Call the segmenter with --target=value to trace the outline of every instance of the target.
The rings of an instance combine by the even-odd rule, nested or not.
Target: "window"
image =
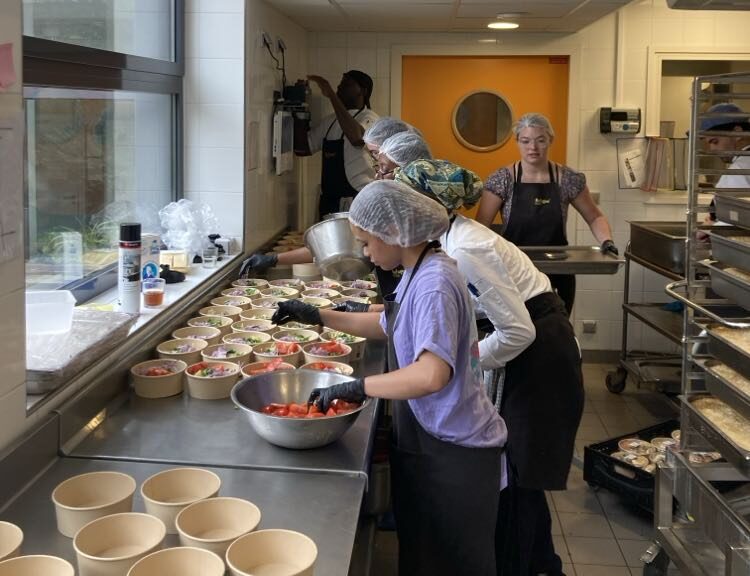
[[[183,68],[181,44],[184,12],[183,0],[24,0],[24,94],[27,138],[25,191],[26,289],[71,289],[79,303],[115,285],[119,222],[139,221],[144,232],[159,232],[158,209],[181,196],[181,101]]]

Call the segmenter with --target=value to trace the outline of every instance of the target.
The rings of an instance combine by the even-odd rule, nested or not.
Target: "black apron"
[[[319,205],[319,216],[321,220],[324,215],[348,210],[348,206],[343,206],[341,202],[344,198],[352,199],[359,192],[351,186],[346,176],[344,153],[344,140],[345,136],[342,129],[341,138],[330,141],[327,137],[337,120],[333,120],[323,139],[322,152],[321,187],[321,195]],[[355,118],[365,108],[361,108],[354,116]]]
[[[399,576],[455,576],[461,574],[476,576],[495,576],[495,529],[501,473],[501,448],[468,448],[441,441],[425,431],[418,422],[406,400],[393,401],[393,441],[390,454],[393,507],[399,543]],[[394,371],[399,367],[394,344],[394,330],[400,304],[395,301],[395,293],[384,297],[387,324],[389,369]],[[401,295],[403,299],[427,252],[437,244],[431,242],[422,253]]]
[[[575,438],[582,414],[584,397],[580,352],[560,298],[548,291],[525,302],[536,330],[535,341],[506,366],[501,414],[508,428],[507,455],[510,468],[518,486],[528,489],[549,490],[565,490],[573,453]]]
[[[567,246],[566,224],[563,218],[563,210],[560,190],[552,163],[548,162],[548,166],[550,182],[546,183],[522,183],[522,164],[518,163],[514,185],[511,211],[502,236],[518,246]],[[553,287],[564,302],[569,316],[573,307],[575,296],[575,275],[565,274],[548,275]]]

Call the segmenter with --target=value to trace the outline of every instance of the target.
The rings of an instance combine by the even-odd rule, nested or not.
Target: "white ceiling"
[[[518,31],[535,32],[573,33],[632,1],[627,0],[384,0],[265,0],[305,29],[312,31],[362,31],[385,32],[403,31],[424,32],[469,32],[489,31],[485,26],[499,14],[516,13],[520,15],[512,19],[520,24]]]

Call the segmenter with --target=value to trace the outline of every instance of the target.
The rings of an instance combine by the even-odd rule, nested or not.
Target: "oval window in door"
[[[462,145],[474,151],[487,152],[494,150],[502,146],[511,136],[513,114],[510,106],[506,99],[499,93],[487,90],[477,90],[469,93],[462,97],[453,109],[452,120],[453,133]]]

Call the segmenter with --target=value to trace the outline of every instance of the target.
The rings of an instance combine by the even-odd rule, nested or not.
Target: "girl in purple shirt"
[[[399,183],[387,180],[370,183],[358,194],[350,209],[350,222],[354,236],[363,243],[365,254],[377,265],[387,270],[402,265],[406,271],[396,293],[385,297],[385,313],[348,313],[314,308],[296,300],[281,303],[273,322],[280,323],[295,319],[307,323],[318,323],[367,338],[388,339],[389,372],[314,391],[311,397],[324,411],[334,397],[357,402],[368,396],[392,399],[394,430],[391,457],[394,514],[399,542],[399,573],[404,576],[495,575],[494,535],[502,471],[502,449],[507,435],[505,425],[482,388],[474,316],[465,282],[453,260],[440,251],[436,239],[449,227],[444,207]]]

